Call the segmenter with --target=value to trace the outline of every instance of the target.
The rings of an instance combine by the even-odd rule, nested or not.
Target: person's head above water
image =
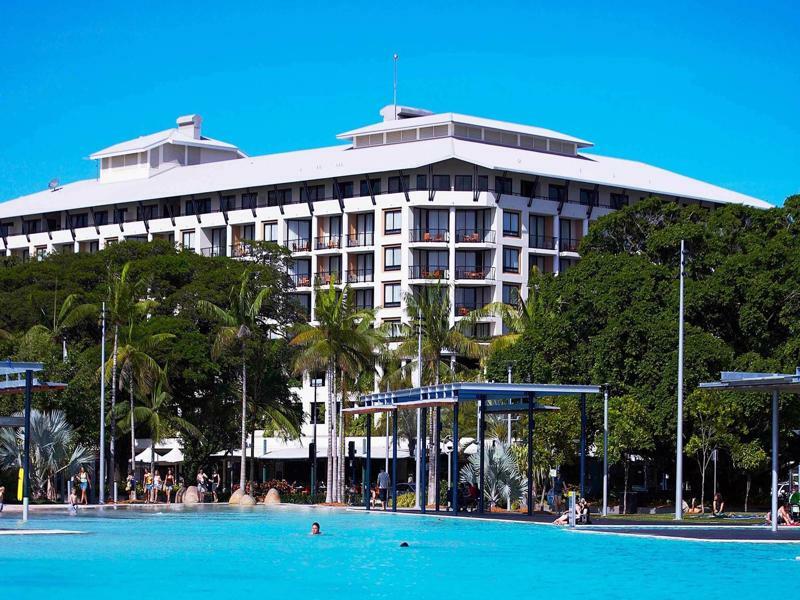
[[[321,533],[320,528],[320,526],[318,522],[313,522],[311,528],[311,534],[313,535],[317,535]]]

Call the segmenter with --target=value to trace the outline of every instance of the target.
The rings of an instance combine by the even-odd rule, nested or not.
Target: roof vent
[[[187,115],[178,117],[176,121],[179,133],[189,138],[201,140],[201,127],[202,119],[200,115],[196,114]]]
[[[379,111],[382,117],[384,122],[389,121],[412,118],[426,116],[434,114],[433,112],[423,109],[406,106],[396,105],[391,104],[384,107]]]

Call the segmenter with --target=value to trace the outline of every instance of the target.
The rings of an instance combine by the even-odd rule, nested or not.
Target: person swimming
[[[320,535],[321,533],[320,526],[318,522],[313,522],[311,528],[311,535]]]

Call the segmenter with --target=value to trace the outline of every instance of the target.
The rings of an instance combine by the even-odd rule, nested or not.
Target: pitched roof
[[[205,137],[197,139],[187,135],[175,128],[165,130],[118,143],[98,151],[90,155],[90,159],[99,159],[105,157],[144,151],[166,143],[171,143],[216,149],[239,151],[235,145]]]

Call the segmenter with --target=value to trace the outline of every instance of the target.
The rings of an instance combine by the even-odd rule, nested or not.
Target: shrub
[[[397,504],[398,508],[412,508],[415,506],[415,502],[416,498],[414,493],[408,492],[398,496],[397,500]]]

